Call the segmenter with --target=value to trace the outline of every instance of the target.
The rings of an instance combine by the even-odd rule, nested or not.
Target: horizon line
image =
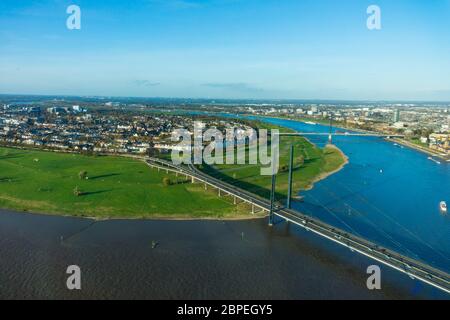
[[[331,102],[376,103],[429,103],[450,104],[450,100],[439,100],[405,99],[343,99],[321,98],[237,98],[203,97],[181,97],[173,96],[169,97],[165,96],[136,96],[116,95],[118,96],[110,95],[87,95],[65,94],[44,94],[22,93],[0,93],[0,96],[26,96],[51,97],[96,98],[111,98],[109,99],[117,98],[121,99],[125,98],[144,99],[163,99],[186,100],[218,100],[241,101],[286,101]]]

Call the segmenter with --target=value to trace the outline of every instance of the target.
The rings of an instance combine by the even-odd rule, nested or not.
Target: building
[[[420,137],[420,142],[424,144],[427,144],[429,140],[427,137]]]
[[[405,127],[405,123],[401,122],[397,122],[399,121],[395,122],[393,125],[393,128],[398,129],[403,129]]]
[[[429,136],[430,146],[430,148],[442,153],[449,155],[450,155],[450,134],[440,134],[434,133]]]
[[[41,113],[41,108],[39,107],[33,106],[35,107],[31,107],[27,108],[28,114],[31,116],[35,117],[39,117]]]
[[[49,107],[51,108],[47,108],[47,112],[51,114],[55,114],[58,115],[64,113],[66,113],[66,109],[61,107]]]
[[[400,121],[400,111],[399,109],[395,109],[394,113],[394,117],[393,122],[395,123]]]

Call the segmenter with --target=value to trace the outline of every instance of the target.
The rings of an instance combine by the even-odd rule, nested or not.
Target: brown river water
[[[1,210],[0,215],[0,299],[226,299],[449,299],[446,295],[426,285],[410,279],[405,275],[382,266],[382,290],[371,291],[366,288],[367,267],[376,263],[368,259],[292,225],[280,221],[272,228],[268,227],[266,219],[245,221],[170,221],[130,220],[96,221],[85,219],[17,213]],[[81,269],[81,291],[71,291],[66,288],[66,268],[70,265],[78,265]],[[157,242],[157,246],[153,249],[152,242]]]

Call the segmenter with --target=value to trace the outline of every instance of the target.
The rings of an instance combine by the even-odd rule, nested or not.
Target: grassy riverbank
[[[205,190],[203,185],[191,184],[189,180],[149,168],[143,161],[129,158],[109,156],[90,156],[0,147],[0,208],[39,213],[89,217],[101,219],[128,218],[201,219],[239,219],[251,217],[249,205],[241,203],[236,206],[226,197],[219,198],[213,189]],[[277,195],[279,199],[287,194],[287,186],[289,150],[291,144],[295,146],[294,177],[294,192],[310,188],[317,181],[339,170],[344,166],[347,160],[340,150],[330,145],[321,150],[303,137],[281,137],[280,150],[280,170],[277,181]],[[260,165],[225,165],[223,166],[203,168],[208,172],[240,187],[265,197],[269,195],[270,177],[260,175]],[[268,124],[257,123],[261,127],[271,128]]]
[[[203,186],[186,182],[181,178],[177,179],[174,175],[169,175],[150,168],[141,161],[125,158],[104,156],[90,157],[82,155],[0,148],[0,207],[20,211],[102,218],[215,218],[241,218],[250,217],[248,206],[243,204],[236,206],[229,200],[217,197],[217,193],[211,190],[205,191]],[[162,180],[168,176],[173,184],[165,186]],[[79,179],[82,171],[87,171],[86,179]],[[79,196],[74,192],[78,186]]]
[[[290,146],[294,145],[293,197],[301,190],[307,190],[313,187],[314,183],[319,181],[340,170],[347,164],[348,160],[346,156],[336,147],[332,145],[328,145],[322,149],[311,143],[305,137],[291,136],[280,136],[280,169],[277,176],[276,189],[277,192],[276,196],[278,200],[284,200],[287,194],[288,186],[288,168],[290,153]],[[270,198],[271,180],[271,176],[262,176],[260,173],[261,164],[243,166],[223,164],[224,165],[204,166],[200,167],[206,173],[266,198]],[[280,129],[280,132],[286,132],[290,130],[260,122],[257,127],[270,129],[275,128]]]

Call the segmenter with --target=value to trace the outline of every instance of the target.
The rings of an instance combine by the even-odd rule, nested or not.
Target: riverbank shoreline
[[[260,118],[271,119],[285,120],[287,121],[298,122],[306,124],[315,125],[327,126],[330,124],[318,122],[313,119],[302,119],[304,118],[296,119],[292,119],[294,118],[275,116],[277,117],[259,115],[255,116],[255,115],[246,114],[245,116],[262,117]],[[341,125],[337,125],[333,124],[333,128],[341,129],[344,130],[348,130],[360,133],[373,134],[378,134],[378,132],[374,131],[367,130],[355,128],[345,127]]]
[[[220,222],[235,221],[248,221],[264,219],[268,216],[267,214],[263,215],[248,215],[250,216],[239,215],[231,217],[224,217],[220,218],[216,217],[200,217],[176,216],[168,217],[164,215],[154,215],[146,217],[144,216],[137,216],[133,217],[127,216],[105,217],[88,216],[54,213],[34,211],[24,211],[16,210],[8,208],[0,207],[0,216],[3,212],[8,213],[40,216],[70,218],[88,220],[95,222],[110,221],[216,221]]]
[[[336,146],[331,144],[327,144],[326,147],[331,148],[332,148],[338,152],[344,160],[344,161],[339,167],[332,171],[325,173],[320,174],[316,179],[312,181],[311,186],[301,191],[308,191],[313,189],[315,184],[337,173],[343,169],[349,162],[349,159],[347,155],[340,149]]]
[[[436,157],[450,164],[450,156],[446,156],[438,152],[431,149],[421,147],[403,139],[397,138],[385,138],[384,140],[388,142],[392,142],[397,143],[414,150],[427,154],[431,156]],[[286,117],[281,117],[257,116],[262,118],[271,119],[269,118],[276,119],[296,122],[300,122],[308,124],[307,120],[316,125],[327,125],[324,123],[317,122],[312,119],[311,120],[301,119],[294,119]],[[345,127],[338,125],[333,125],[334,128],[353,131],[361,133],[372,134],[376,134],[379,132],[366,130],[355,128]]]
[[[441,154],[438,153],[432,150],[423,148],[419,146],[413,144],[407,141],[400,139],[396,138],[393,138],[389,139],[384,139],[389,142],[393,142],[409,148],[431,156],[436,157],[448,163],[450,163],[450,158]]]

